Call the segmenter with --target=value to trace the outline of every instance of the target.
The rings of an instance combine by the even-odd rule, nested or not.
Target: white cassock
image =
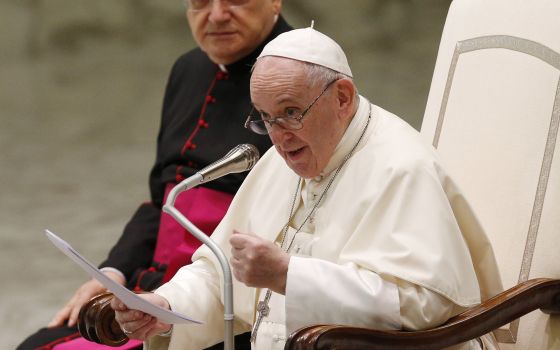
[[[477,304],[501,291],[500,279],[490,244],[464,198],[442,168],[432,147],[424,143],[415,130],[397,117],[371,104],[371,120],[360,143],[335,179],[322,201],[293,240],[285,296],[272,293],[269,316],[263,319],[253,349],[283,349],[287,335],[301,327],[314,324],[342,324],[381,329],[426,329],[442,323],[466,308]],[[272,241],[279,241],[296,193],[296,213],[288,231],[288,242],[314,206],[335,171],[360,137],[368,119],[370,103],[361,96],[359,109],[322,174],[316,178],[303,180],[298,189],[299,177],[290,170],[274,148],[270,149],[252,170],[235,197],[227,214],[212,236],[230,258],[229,238],[232,231],[251,232]],[[171,337],[154,337],[145,344],[150,349],[202,349],[222,341],[224,335],[222,273],[218,262],[207,247],[202,247],[193,256],[194,263],[179,270],[175,277],[156,291],[168,300],[172,309],[202,321],[204,325],[175,325]],[[234,280],[235,333],[248,332],[256,318],[256,306],[266,291],[248,287]],[[479,349],[478,341],[462,344],[461,349]]]

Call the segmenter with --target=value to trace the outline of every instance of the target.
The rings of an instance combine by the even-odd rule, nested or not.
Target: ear
[[[272,0],[272,8],[273,12],[275,15],[279,15],[281,11],[282,7],[282,0]]]
[[[356,96],[356,89],[354,84],[351,79],[345,78],[339,80],[335,83],[337,98],[337,107],[339,111],[339,115],[344,119],[350,119],[354,114],[354,108]]]

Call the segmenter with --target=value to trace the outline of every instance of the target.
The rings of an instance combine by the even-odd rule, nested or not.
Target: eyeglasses
[[[242,6],[247,4],[251,0],[187,0],[186,2],[190,11],[195,12],[203,11],[209,9],[211,4],[215,1],[221,1],[223,6],[231,8]]]
[[[244,125],[248,129],[258,134],[267,135],[275,124],[284,129],[291,130],[300,130],[303,126],[303,119],[312,107],[334,82],[335,82],[339,79],[334,79],[328,83],[318,96],[298,115],[298,108],[287,108],[284,116],[275,117],[271,117],[264,113],[260,112],[253,107]]]

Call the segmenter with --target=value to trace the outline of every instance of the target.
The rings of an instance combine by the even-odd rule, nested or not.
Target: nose
[[[288,140],[293,136],[292,132],[274,123],[269,129],[269,136],[272,142],[277,145],[282,144],[287,140]]]
[[[225,4],[222,0],[211,0],[211,6],[210,11],[209,20],[214,23],[220,23],[225,22],[229,20],[231,15],[229,6]]]

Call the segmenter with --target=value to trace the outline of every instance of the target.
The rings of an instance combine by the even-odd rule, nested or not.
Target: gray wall
[[[163,91],[170,67],[177,56],[194,45],[187,27],[181,0],[150,1],[146,0],[3,0],[0,4],[0,242],[1,280],[5,282],[0,292],[0,338],[5,349],[12,349],[26,335],[48,322],[86,276],[44,238],[41,230],[49,228],[60,234],[95,264],[101,261],[138,204],[148,198],[147,175],[153,159]],[[347,52],[360,92],[377,104],[398,114],[418,128],[421,122],[448,0],[308,0],[304,1],[284,0],[285,17],[296,27],[308,26],[312,18],[316,28],[335,38]]]

